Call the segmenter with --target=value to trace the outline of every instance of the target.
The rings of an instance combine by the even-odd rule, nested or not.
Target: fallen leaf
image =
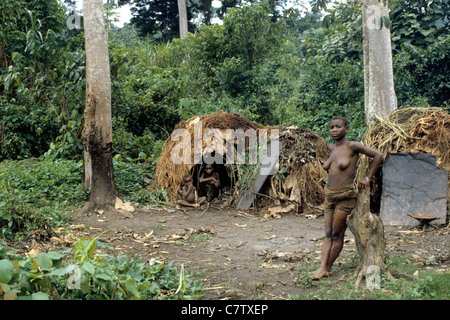
[[[39,255],[37,254],[41,253],[40,247],[38,247],[36,246],[27,253],[28,256],[35,255]]]
[[[142,240],[146,240],[154,237],[154,232],[152,229],[151,232],[147,234],[145,234],[145,235],[142,239]]]
[[[261,266],[260,268],[273,269],[282,269],[286,268],[286,265],[282,264],[273,264],[264,262]]]
[[[117,197],[116,200],[115,205],[115,209],[118,209],[125,210],[125,211],[133,213],[135,210],[135,209],[131,203],[129,202],[124,203],[121,199]]]

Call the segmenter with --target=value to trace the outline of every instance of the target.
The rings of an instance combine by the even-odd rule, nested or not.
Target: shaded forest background
[[[359,140],[365,131],[361,15],[360,0],[336,3],[324,12],[316,9],[320,1],[311,1],[308,11],[290,5],[286,0],[254,1],[224,0],[220,9],[211,7],[212,1],[187,1],[190,34],[180,40],[176,1],[144,0],[106,1],[104,8],[108,34],[112,89],[113,152],[116,182],[120,193],[137,205],[145,203],[150,199],[168,201],[163,189],[149,194],[145,187],[152,178],[156,162],[167,138],[180,120],[221,110],[239,114],[262,125],[292,125],[309,128],[329,140],[327,124],[332,116],[341,115],[350,119],[349,139]],[[85,103],[85,58],[83,24],[81,16],[80,28],[72,28],[74,20],[73,1],[43,0],[5,0],[0,3],[0,186],[4,196],[0,204],[0,221],[3,236],[8,238],[31,229],[45,229],[64,220],[61,209],[71,205],[79,206],[86,201],[88,191],[80,189],[83,169],[81,136]],[[445,1],[393,0],[391,4],[390,26],[392,34],[395,84],[399,107],[434,106],[449,108],[450,90],[450,49],[449,20],[450,5]],[[118,6],[133,3],[131,23],[119,28],[114,25]]]
[[[116,4],[106,4],[105,10],[108,23],[112,84],[114,147],[116,159],[154,163],[163,143],[177,122],[197,114],[205,114],[221,110],[238,113],[264,125],[294,125],[310,128],[327,138],[327,123],[333,115],[347,116],[351,123],[350,139],[358,139],[364,129],[362,39],[359,1],[347,1],[333,6],[326,13],[314,11],[302,12],[295,8],[281,10],[286,1],[258,1],[245,5],[237,1],[225,1],[221,11],[207,6],[208,1],[197,1],[197,6],[188,6],[190,16],[204,23],[190,24],[190,36],[179,40],[176,1],[146,1],[128,0],[120,3],[134,2],[135,10],[130,24],[118,29],[113,23]],[[82,159],[81,133],[84,105],[85,77],[84,37],[82,29],[69,29],[66,24],[70,2],[6,0],[0,6],[2,10],[0,36],[0,159],[23,159],[32,157]],[[450,40],[449,31],[449,4],[444,1],[412,1],[391,1],[391,24],[396,92],[399,106],[447,106],[450,98],[449,69]],[[212,16],[223,18],[223,24],[211,24]],[[162,12],[172,19],[160,21],[154,20]]]
[[[186,0],[190,35],[179,39],[177,0],[107,0],[104,7],[108,36],[112,89],[114,177],[122,199],[140,207],[168,201],[166,190],[148,190],[157,160],[167,138],[180,120],[221,110],[240,114],[261,125],[293,125],[311,129],[329,140],[328,123],[331,116],[342,115],[350,120],[349,138],[359,140],[367,128],[364,123],[364,87],[362,42],[361,1],[352,0],[336,2],[325,11],[319,11],[322,0],[304,1],[308,10],[300,10],[302,1],[274,0],[221,0],[222,7],[214,8],[211,0]],[[85,281],[82,290],[68,291],[66,283],[71,265],[62,265],[63,254],[53,252],[30,255],[14,267],[10,261],[24,258],[5,242],[16,243],[45,240],[55,235],[56,228],[68,226],[72,216],[87,200],[89,191],[82,188],[83,162],[82,130],[85,105],[85,57],[83,29],[74,28],[73,0],[1,0],[0,5],[0,283],[0,299],[22,297],[48,299],[58,287],[59,299],[149,298],[172,293],[168,297],[201,297],[200,285],[170,264],[166,265],[153,262],[149,266],[135,259],[108,257],[108,263],[94,255],[97,239],[79,239],[72,247],[73,263],[82,269]],[[449,28],[450,4],[445,0],[391,0],[390,21],[383,21],[391,27],[395,86],[399,107],[435,106],[450,110],[450,39]],[[117,6],[133,4],[131,23],[119,28],[115,25]],[[187,284],[181,293],[179,283]],[[415,295],[422,297],[422,293],[414,289]]]

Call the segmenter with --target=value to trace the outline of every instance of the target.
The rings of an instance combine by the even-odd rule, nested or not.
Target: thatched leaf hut
[[[154,180],[154,187],[158,189],[165,188],[170,201],[176,201],[178,197],[178,191],[182,183],[182,177],[188,173],[193,175],[195,185],[207,157],[214,157],[216,170],[220,175],[222,186],[231,189],[231,200],[237,200],[240,194],[250,187],[258,168],[258,163],[252,162],[250,152],[257,139],[260,147],[264,142],[261,137],[269,138],[276,128],[280,142],[280,157],[276,173],[270,177],[261,192],[267,194],[269,199],[275,200],[295,202],[303,201],[306,208],[312,208],[319,205],[323,202],[323,189],[326,179],[326,173],[322,168],[321,163],[327,160],[328,154],[327,141],[310,130],[294,127],[263,127],[237,114],[220,111],[212,114],[193,117],[186,121],[181,121],[176,127],[173,134],[167,140],[156,166]],[[227,137],[227,130],[244,133],[244,139],[233,139],[231,144],[224,140],[217,139],[217,136]],[[239,153],[242,149],[246,150],[244,163],[233,161]],[[208,132],[213,130],[213,136]],[[228,201],[229,205],[234,202]]]

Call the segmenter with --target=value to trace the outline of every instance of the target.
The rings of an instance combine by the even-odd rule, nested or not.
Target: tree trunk
[[[363,0],[362,11],[363,33],[364,71],[365,114],[367,125],[371,122],[375,114],[385,117],[397,108],[397,100],[394,88],[392,56],[390,29],[385,27],[389,16],[387,1],[385,6],[383,0]]]
[[[109,59],[106,30],[104,24],[102,0],[83,0],[85,44],[86,48],[86,102],[84,116],[84,125],[82,137],[84,152],[83,184],[86,189],[90,189],[90,201],[85,205],[84,210],[105,210],[114,205],[118,192],[115,184],[112,157],[112,133],[111,110],[111,88]]]
[[[385,261],[385,245],[384,226],[380,217],[370,212],[370,190],[358,194],[357,206],[352,213],[347,219],[347,223],[350,230],[353,233],[360,260],[357,270],[358,277],[354,286],[358,286],[363,278],[365,278],[367,286],[370,289],[379,281],[381,272],[385,272],[389,277],[390,275],[386,268]]]
[[[188,32],[188,24],[187,15],[186,0],[177,0],[178,5],[179,17],[180,34],[180,38],[187,36]]]

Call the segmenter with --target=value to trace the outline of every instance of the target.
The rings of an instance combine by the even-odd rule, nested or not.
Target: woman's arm
[[[372,158],[373,158],[372,162],[369,168],[369,170],[366,176],[359,182],[358,187],[358,188],[360,192],[365,189],[381,164],[383,158],[383,154],[374,149],[371,148],[366,146],[359,142],[353,142],[354,148],[358,153],[364,154]]]
[[[323,164],[322,168],[327,171],[329,170],[331,163],[332,161],[330,156],[327,161]],[[330,155],[333,149],[333,145],[329,145],[328,148],[330,152]]]

